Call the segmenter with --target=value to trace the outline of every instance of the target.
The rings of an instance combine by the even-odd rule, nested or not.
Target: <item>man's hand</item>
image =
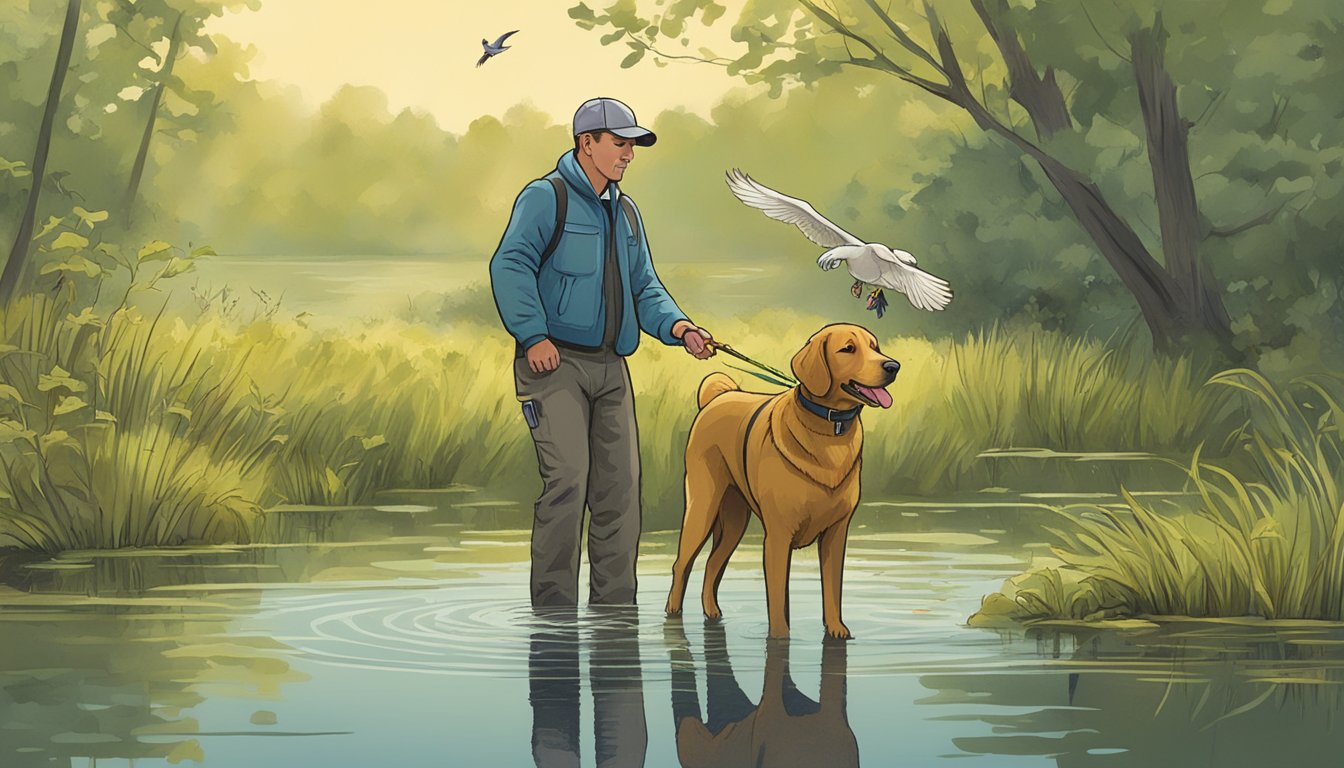
[[[557,368],[560,360],[557,348],[550,339],[544,339],[527,348],[526,355],[530,369],[535,373],[549,373]]]
[[[712,337],[709,332],[695,325],[687,320],[682,320],[673,325],[672,335],[682,341],[688,353],[699,359],[708,359],[716,353],[715,349],[707,343]]]

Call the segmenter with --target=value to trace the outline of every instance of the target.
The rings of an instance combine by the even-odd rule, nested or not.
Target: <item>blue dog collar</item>
[[[852,421],[859,416],[862,409],[862,405],[846,410],[838,410],[827,408],[809,399],[803,394],[802,387],[796,388],[798,402],[808,411],[833,423],[835,436],[843,435]]]

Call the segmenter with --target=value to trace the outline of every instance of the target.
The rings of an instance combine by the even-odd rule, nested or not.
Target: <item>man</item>
[[[640,329],[668,345],[680,345],[700,360],[714,355],[709,334],[688,319],[661,284],[653,268],[640,214],[618,186],[638,146],[652,146],[657,136],[638,125],[630,108],[615,99],[597,98],[581,104],[573,119],[574,149],[562,155],[555,170],[522,189],[490,266],[494,299],[504,326],[518,344],[514,368],[517,395],[536,447],[543,489],[535,505],[532,540],[531,597],[533,607],[576,606],[578,598],[578,567],[585,504],[589,510],[590,605],[630,605],[636,600],[635,561],[640,530],[639,455],[633,396],[625,358],[637,349]]]

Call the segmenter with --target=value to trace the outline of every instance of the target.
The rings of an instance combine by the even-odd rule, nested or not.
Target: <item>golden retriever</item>
[[[789,633],[788,580],[792,550],[818,542],[823,596],[823,621],[827,636],[849,639],[852,635],[841,619],[841,591],[847,528],[860,496],[859,476],[863,431],[858,415],[863,406],[890,407],[892,400],[885,388],[893,382],[900,364],[882,353],[873,334],[859,325],[831,324],[814,334],[792,359],[791,366],[799,385],[774,396],[743,391],[724,373],[709,374],[698,387],[699,411],[691,427],[685,457],[686,505],[666,611],[669,616],[680,615],[692,563],[712,532],[714,541],[705,570],[702,603],[706,617],[721,618],[716,592],[727,563],[740,541],[752,512],[760,518],[764,529],[764,564],[770,637],[785,637]]]

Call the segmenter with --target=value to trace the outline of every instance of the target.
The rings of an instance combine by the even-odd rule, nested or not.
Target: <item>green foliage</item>
[[[120,207],[129,179],[129,171],[149,119],[150,95],[161,83],[166,92],[155,125],[149,165],[151,176],[158,167],[192,162],[190,150],[199,136],[217,131],[226,124],[226,117],[215,103],[229,95],[221,90],[245,72],[245,59],[234,56],[227,40],[221,45],[203,31],[206,21],[227,11],[257,6],[257,0],[141,0],[135,4],[113,0],[91,0],[83,3],[73,60],[63,89],[39,209],[39,222],[51,215],[68,215],[73,205],[89,214]],[[0,9],[0,157],[31,159],[60,33],[63,3],[9,3]],[[0,158],[0,208],[17,214],[0,219],[0,241],[12,244],[31,178],[25,162]],[[158,197],[148,207],[152,226],[164,228],[176,219],[172,198]],[[181,42],[179,67],[167,78],[163,58],[175,25]],[[96,217],[83,220],[87,229],[102,220]]]
[[[1344,441],[1339,430],[1344,418],[1344,377],[1323,376],[1301,379],[1282,389],[1252,371],[1236,370],[1213,376],[1208,386],[1234,389],[1246,394],[1254,417],[1238,434],[1243,456],[1239,473],[1203,460],[1197,451],[1188,471],[1198,499],[1196,508],[1155,509],[1126,493],[1124,508],[1074,506],[1057,510],[1065,519],[1054,533],[1063,544],[1053,549],[1058,561],[1041,564],[1008,582],[1002,592],[989,595],[972,623],[988,623],[1005,618],[1090,620],[1118,616],[1186,615],[1199,617],[1256,616],[1272,619],[1339,619],[1344,616]]]
[[[245,535],[257,510],[277,504],[357,504],[390,487],[430,488],[458,484],[501,489],[524,500],[534,493],[535,455],[520,418],[509,373],[513,349],[487,318],[454,317],[450,333],[417,322],[385,321],[368,326],[321,329],[269,315],[240,323],[213,306],[192,321],[145,314],[132,306],[101,312],[74,302],[75,289],[66,281],[60,300],[29,296],[5,314],[0,422],[0,530],[6,541],[38,549],[230,540]],[[1029,445],[1066,450],[1144,450],[1180,456],[1227,418],[1216,397],[1198,393],[1190,364],[1119,355],[1100,344],[1020,329],[994,332],[955,343],[889,336],[882,342],[904,365],[892,410],[869,412],[864,493],[874,495],[945,493],[1012,481],[975,457],[987,449]],[[695,411],[694,392],[706,369],[678,348],[644,345],[631,365],[641,429],[647,528],[673,527],[681,516],[682,449]],[[822,320],[792,313],[768,312],[746,319],[703,320],[722,338],[767,364],[786,362]],[[1147,408],[1158,399],[1171,399],[1171,411]],[[143,265],[133,258],[117,268],[120,273]],[[762,385],[739,374],[748,390]]]
[[[779,283],[734,310],[786,305],[836,318],[859,319],[843,296],[814,291],[813,248],[795,231],[744,209],[721,184],[723,170],[740,166],[776,188],[808,200],[851,232],[913,251],[925,268],[950,280],[958,297],[948,312],[932,314],[894,306],[891,317],[904,332],[941,336],[978,330],[989,317],[1019,317],[1053,330],[1104,337],[1134,332],[1134,302],[1032,161],[979,129],[963,111],[880,72],[846,65],[846,46],[799,3],[757,0],[734,17],[716,2],[692,0],[659,6],[647,3],[574,6],[572,18],[649,61],[693,54],[699,29],[732,24],[735,49],[699,52],[759,86],[728,96],[709,121],[654,101],[635,104],[663,139],[640,153],[625,186],[640,202],[659,264],[720,262],[780,272]],[[155,235],[178,243],[207,239],[225,253],[331,254],[352,253],[491,253],[520,186],[550,169],[571,143],[565,127],[527,106],[479,119],[463,134],[448,133],[418,111],[391,112],[377,89],[347,86],[311,114],[294,92],[246,79],[252,52],[218,35],[204,36],[196,22],[237,3],[138,4],[90,3],[51,163],[60,180],[44,193],[39,224],[54,215],[117,209],[162,61],[144,48],[164,51],[178,7],[188,12],[190,51],[178,60],[154,140],[142,197]],[[1221,14],[1166,8],[1167,64],[1178,82],[1181,113],[1192,120],[1192,172],[1208,236],[1202,245],[1222,286],[1238,338],[1271,371],[1344,365],[1344,315],[1336,260],[1340,151],[1334,35],[1318,0],[1286,3],[1271,26],[1220,1]],[[1067,96],[1073,127],[1049,140],[1047,148],[1091,177],[1152,249],[1159,246],[1145,143],[1126,60],[1129,33],[1154,19],[1148,4],[1101,8],[1040,3],[1010,5],[1010,17],[1039,68],[1051,67]],[[29,157],[59,20],[55,10],[0,15],[0,101],[0,158]],[[975,87],[993,113],[1025,133],[1031,126],[1004,86],[1001,58],[968,4],[943,3],[937,8]],[[840,3],[839,18],[919,76],[936,73],[887,32],[866,2]],[[3,160],[0,173],[0,207],[15,211],[24,191],[23,161]],[[929,46],[928,25],[914,10],[892,9],[915,43]],[[1260,219],[1270,220],[1229,237],[1215,235]],[[16,222],[0,218],[0,236]],[[855,56],[871,52],[850,40]],[[66,271],[90,269],[76,259]]]
[[[1180,115],[1190,123],[1190,163],[1199,209],[1200,248],[1224,292],[1239,346],[1278,370],[1325,356],[1330,367],[1341,363],[1339,352],[1319,340],[1339,336],[1344,323],[1339,297],[1337,223],[1342,139],[1336,115],[1344,108],[1337,82],[1339,25],[1326,22],[1333,12],[1325,0],[1296,0],[1275,5],[1273,23],[1232,0],[1175,6],[1147,1],[1094,7],[1071,3],[983,2],[1006,36],[1021,41],[1037,74],[1057,82],[1069,117],[1068,127],[1052,135],[1035,132],[1027,113],[1013,98],[1005,60],[970,2],[886,6],[869,0],[824,4],[755,0],[731,20],[733,49],[701,54],[779,96],[798,84],[821,90],[843,67],[865,72],[887,113],[914,103],[943,113],[922,135],[865,135],[873,124],[891,130],[893,118],[877,119],[852,95],[841,108],[811,111],[811,121],[849,131],[862,156],[824,154],[861,196],[869,189],[889,198],[875,211],[900,229],[905,248],[946,266],[960,297],[972,296],[1057,327],[1114,331],[1132,317],[1132,303],[1034,162],[1017,157],[1019,149],[977,127],[963,112],[914,84],[947,82],[933,33],[944,28],[974,97],[992,117],[1095,182],[1105,199],[1159,259],[1163,251],[1146,135],[1132,64],[1131,41],[1161,24],[1166,35],[1164,64],[1176,83]],[[579,26],[605,33],[601,42],[637,41],[655,56],[679,57],[674,38],[717,17],[709,0],[665,3],[625,1],[596,6],[580,3],[569,11]],[[776,157],[822,152],[794,131],[786,139],[747,132]],[[910,156],[934,159],[929,172],[905,175]],[[813,183],[822,175],[799,173]]]

